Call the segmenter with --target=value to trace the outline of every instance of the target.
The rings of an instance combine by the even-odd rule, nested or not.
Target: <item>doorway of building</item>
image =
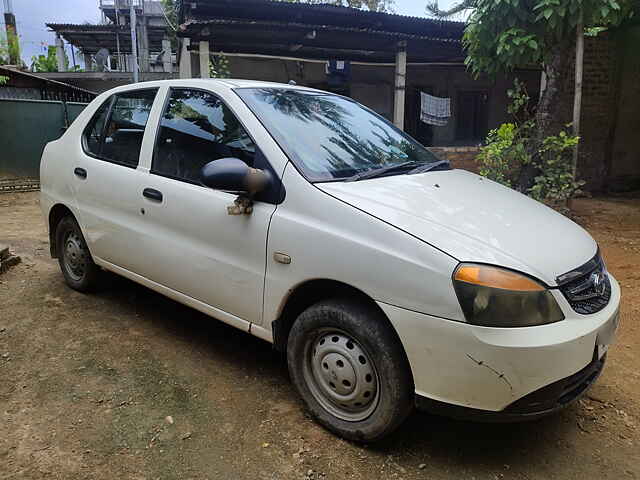
[[[456,110],[455,116],[456,120],[456,142],[475,143],[482,143],[488,132],[488,92],[481,90],[476,90],[472,91],[460,91],[457,93]]]

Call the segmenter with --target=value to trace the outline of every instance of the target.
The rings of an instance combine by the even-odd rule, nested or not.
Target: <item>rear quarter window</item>
[[[114,97],[112,96],[107,99],[97,110],[85,129],[83,137],[83,145],[86,152],[99,157],[104,128],[109,110]]]
[[[83,143],[85,147],[86,153],[103,160],[134,168],[138,166],[140,153],[145,130],[158,89],[147,89],[120,93],[109,98],[96,112],[85,130]]]

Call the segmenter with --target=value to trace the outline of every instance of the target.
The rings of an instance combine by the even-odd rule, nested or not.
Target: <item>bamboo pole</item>
[[[580,136],[580,127],[582,94],[583,72],[584,48],[584,23],[583,12],[581,9],[576,28],[576,49],[575,72],[575,87],[574,96],[573,119],[572,127],[574,136]],[[576,180],[579,149],[579,143],[574,147],[572,163],[572,171],[574,180]]]

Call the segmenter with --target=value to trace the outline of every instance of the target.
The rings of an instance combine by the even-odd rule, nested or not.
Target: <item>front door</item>
[[[268,225],[277,205],[256,200],[252,214],[235,216],[228,214],[227,207],[233,203],[237,195],[204,187],[199,182],[201,169],[206,163],[222,158],[235,157],[254,167],[261,153],[232,111],[214,94],[196,89],[172,88],[161,119],[150,171],[140,186],[146,193],[143,199],[145,261],[142,271],[136,272],[153,281],[243,320],[253,323],[261,323]]]

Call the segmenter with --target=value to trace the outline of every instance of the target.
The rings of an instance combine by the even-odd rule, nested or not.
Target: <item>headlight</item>
[[[522,327],[547,324],[563,320],[564,316],[553,296],[545,286],[525,275],[501,268],[483,265],[469,264],[461,264],[455,271],[453,279],[454,287],[466,319],[471,324],[494,327]]]

